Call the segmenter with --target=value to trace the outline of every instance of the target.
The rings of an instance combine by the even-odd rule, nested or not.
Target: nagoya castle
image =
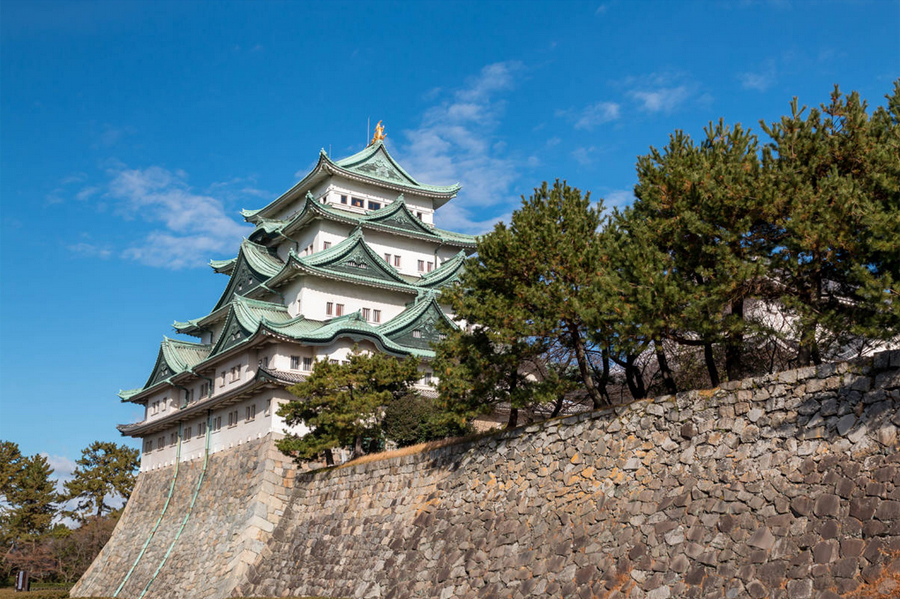
[[[384,131],[379,122],[374,138],[362,152],[334,162],[322,149],[315,167],[288,191],[261,209],[241,211],[244,218],[256,227],[231,259],[209,262],[214,271],[229,277],[222,293],[207,315],[173,323],[177,333],[196,338],[196,342],[164,338],[148,380],[141,388],[120,392],[121,400],[145,406],[143,421],[117,427],[125,435],[142,439],[142,472],[220,451],[272,434],[303,433],[302,426],[289,429],[277,414],[279,405],[294,398],[286,389],[307,377],[317,360],[344,361],[353,349],[424,358],[419,388],[426,393],[434,382],[427,360],[434,356],[430,345],[439,338],[438,321],[450,321],[446,309],[440,305],[440,290],[457,279],[466,256],[475,251],[475,237],[439,229],[434,224],[434,212],[456,196],[461,187],[425,185],[412,177],[392,158],[384,144]]]

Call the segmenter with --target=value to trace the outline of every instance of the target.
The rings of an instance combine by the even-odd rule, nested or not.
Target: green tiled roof
[[[431,353],[431,344],[439,340],[442,333],[438,324],[443,324],[455,329],[456,325],[449,319],[440,307],[435,292],[426,292],[398,316],[384,324],[380,327],[380,331],[391,340],[405,347],[415,348],[419,351],[427,351]]]
[[[437,207],[456,196],[460,189],[459,184],[444,186],[427,185],[419,182],[410,175],[391,157],[383,143],[379,141],[352,156],[333,162],[322,149],[319,159],[314,168],[302,180],[265,207],[255,210],[242,210],[241,214],[248,220],[255,223],[262,217],[268,218],[276,214],[279,209],[296,199],[299,194],[309,190],[317,181],[331,174],[335,174],[385,187],[433,198]]]
[[[129,401],[145,391],[163,383],[169,382],[172,378],[189,370],[209,356],[211,345],[194,343],[164,337],[161,343],[157,358],[151,373],[143,387],[126,391],[120,391],[118,395],[124,401]]]
[[[456,281],[464,268],[466,257],[465,252],[461,250],[452,258],[444,262],[436,269],[429,273],[424,274],[415,286],[432,289],[436,289],[444,286]]]
[[[379,140],[354,155],[337,161],[333,163],[345,170],[383,181],[387,183],[440,193],[454,194],[458,192],[460,188],[459,184],[448,186],[437,186],[422,184],[409,175],[389,154],[383,142]]]
[[[311,195],[307,194],[300,208],[289,221],[269,221],[265,219],[247,217],[251,221],[256,222],[257,227],[251,234],[251,239],[257,239],[263,236],[272,237],[279,234],[287,236],[317,218],[321,218],[367,229],[376,230],[457,247],[475,248],[477,241],[476,236],[452,232],[425,224],[411,213],[404,200],[402,194],[393,202],[377,210],[364,215],[333,207],[316,201]],[[274,223],[283,223],[277,227]],[[261,225],[262,220],[267,224]]]
[[[235,294],[243,294],[260,285],[282,270],[284,264],[277,256],[270,254],[266,247],[247,240],[243,240],[238,255],[235,259],[235,263],[230,268],[230,280],[215,306],[214,311],[226,305]]]

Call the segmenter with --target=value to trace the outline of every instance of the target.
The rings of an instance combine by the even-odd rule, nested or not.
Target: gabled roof
[[[422,275],[421,279],[415,283],[417,287],[432,289],[437,289],[443,287],[456,281],[464,268],[466,257],[465,251],[461,251],[452,258],[444,262],[436,269],[429,273]]]
[[[423,184],[419,182],[410,175],[390,156],[382,140],[378,140],[361,151],[349,157],[337,161],[333,164],[347,171],[356,173],[388,183],[406,186],[415,189],[455,195],[460,189],[459,183],[449,186],[436,186]]]
[[[280,235],[289,236],[294,232],[301,229],[314,220],[319,218],[371,230],[380,231],[457,247],[474,249],[478,240],[475,236],[444,230],[424,223],[412,214],[406,204],[402,194],[394,201],[377,210],[364,215],[317,202],[308,192],[297,212],[288,220],[270,220],[253,217],[247,218],[258,225],[250,236],[251,240]]]
[[[130,401],[162,383],[167,383],[174,377],[187,371],[208,357],[210,353],[211,345],[194,343],[164,337],[161,343],[157,358],[151,373],[143,387],[126,391],[120,391],[118,395],[124,401]]]
[[[224,306],[237,294],[244,294],[263,283],[276,274],[283,268],[284,264],[277,256],[270,254],[267,248],[247,240],[244,240],[233,265],[229,269],[230,278],[229,282],[215,306],[214,311]],[[215,269],[214,264],[221,264],[226,261],[211,263]]]
[[[427,185],[419,182],[401,168],[391,156],[380,139],[362,151],[347,158],[333,162],[324,151],[320,151],[319,159],[311,172],[290,189],[268,205],[258,210],[242,210],[242,215],[248,220],[255,223],[260,217],[270,218],[286,205],[321,179],[330,175],[338,175],[354,180],[401,192],[407,192],[433,199],[436,209],[457,195],[460,189],[459,184],[444,186]]]
[[[299,256],[291,250],[286,266],[281,271],[266,282],[266,288],[270,289],[275,288],[296,276],[305,274],[398,291],[411,294],[418,294],[417,288],[406,280],[365,242],[361,229],[357,227],[348,238],[330,248],[308,256]]]
[[[399,345],[421,351],[426,350],[431,354],[431,344],[440,340],[442,334],[441,325],[454,329],[458,327],[446,316],[437,302],[436,294],[432,292],[426,292],[403,312],[380,327],[380,332]]]

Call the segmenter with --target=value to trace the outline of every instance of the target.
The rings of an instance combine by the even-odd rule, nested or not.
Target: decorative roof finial
[[[386,136],[384,132],[384,127],[380,119],[375,128],[375,132],[373,137],[369,145],[373,145],[378,141],[384,140]]]

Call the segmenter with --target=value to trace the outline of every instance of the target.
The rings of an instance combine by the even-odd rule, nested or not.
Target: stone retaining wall
[[[171,501],[154,535],[118,596],[124,598],[139,598],[146,587],[146,598],[215,599],[228,596],[237,583],[245,579],[248,566],[256,559],[283,513],[294,478],[294,468],[275,447],[272,439],[268,437],[211,455],[194,507],[185,521],[202,469],[202,459],[180,464]],[[72,591],[71,596],[95,596],[112,597],[136,560],[161,514],[173,479],[174,466],[140,474],[134,491],[110,541]],[[171,552],[158,574],[153,577],[171,546]]]
[[[428,452],[322,471],[286,475],[294,483],[281,518],[276,510],[263,520],[277,525],[241,552],[250,568],[229,570],[237,554],[231,543],[250,522],[249,514],[228,507],[234,476],[264,477],[266,464],[247,471],[238,457],[246,447],[209,467],[220,471],[180,542],[179,571],[162,572],[146,596],[199,597],[241,596],[420,597],[582,597],[666,599],[672,597],[830,599],[878,582],[886,566],[900,572],[900,469],[900,351],[862,362],[801,369],[724,385],[719,390],[686,393],[552,421]],[[131,556],[136,542],[120,538],[148,527],[164,485],[144,475],[113,540],[81,582],[79,592],[108,593],[95,579],[120,579],[130,558],[111,559],[110,545]],[[235,532],[230,538],[214,532],[223,523]],[[256,483],[255,497],[264,504],[264,490]],[[227,585],[210,573],[229,575]]]

